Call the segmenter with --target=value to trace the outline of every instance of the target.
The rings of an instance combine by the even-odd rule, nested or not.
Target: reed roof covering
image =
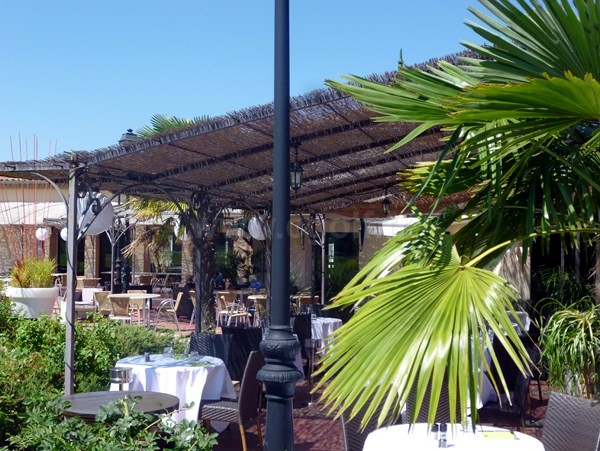
[[[186,201],[197,190],[203,192],[217,205],[232,208],[269,209],[272,200],[274,112],[273,103],[238,111],[172,132],[96,150],[64,153],[44,160],[0,163],[0,176],[36,179],[35,171],[41,173],[60,185],[67,185],[69,163],[74,156],[85,163],[91,175],[98,179],[102,190],[112,192],[123,191],[128,194],[162,199],[173,198]],[[374,114],[357,101],[335,90],[324,88],[290,99],[290,137],[300,141],[298,159],[304,171],[302,188],[298,192],[291,191],[290,206],[292,212],[345,210],[352,211],[352,206],[381,203],[386,187],[393,207],[398,210],[410,196],[400,191],[396,184],[397,172],[416,162],[435,160],[443,146],[441,130],[432,130],[398,150],[386,154],[387,149],[404,137],[417,124],[392,122],[373,122]],[[383,82],[390,82],[395,74],[387,73],[370,77]],[[294,151],[290,148],[290,160],[294,161]],[[443,59],[455,59],[456,55]]]

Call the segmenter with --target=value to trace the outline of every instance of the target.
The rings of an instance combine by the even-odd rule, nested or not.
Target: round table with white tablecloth
[[[194,402],[194,406],[187,410],[174,414],[174,419],[178,421],[185,418],[191,420],[196,421],[198,417],[199,406],[202,399],[213,400],[227,398],[235,399],[236,395],[231,378],[223,361],[217,358],[208,356],[200,356],[199,361],[191,361],[188,356],[178,355],[171,356],[160,354],[152,354],[148,363],[142,355],[127,357],[118,361],[115,367],[132,367],[132,379],[128,386],[128,390],[137,390],[152,391],[170,394],[179,397],[181,407],[187,403]],[[111,390],[118,390],[118,384],[111,384]]]
[[[459,425],[453,425],[449,424],[447,432],[447,447],[457,451],[503,451],[507,450],[516,451],[544,451],[544,446],[540,441],[533,437],[519,432],[515,432],[505,429],[494,427],[477,425],[475,433],[471,430],[465,430]],[[363,451],[389,451],[401,449],[406,451],[417,450],[434,450],[439,448],[438,434],[431,431],[428,425],[424,423],[395,425],[378,429],[368,435],[364,445]]]

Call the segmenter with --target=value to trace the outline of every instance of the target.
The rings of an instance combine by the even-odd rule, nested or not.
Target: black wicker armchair
[[[243,450],[247,451],[245,429],[251,420],[256,421],[259,444],[262,449],[262,437],[259,413],[259,398],[261,390],[261,384],[257,379],[257,373],[264,364],[264,356],[258,351],[251,351],[242,380],[238,400],[222,399],[215,401],[202,401],[199,410],[199,419],[204,422],[209,421],[224,421],[239,424]]]
[[[546,451],[599,451],[600,442],[600,401],[582,398],[564,394],[552,392],[550,396],[541,439]]]

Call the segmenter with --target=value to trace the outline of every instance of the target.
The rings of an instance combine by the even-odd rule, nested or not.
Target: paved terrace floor
[[[344,442],[341,421],[328,414],[318,402],[319,393],[315,394],[311,397],[309,384],[305,380],[297,383],[293,405],[294,429],[294,450],[299,451],[344,451]],[[542,380],[542,396],[540,400],[537,382],[533,380],[529,388],[530,403],[526,418],[526,427],[521,431],[539,439],[541,437],[543,420],[546,410],[549,394],[546,384]],[[215,451],[230,451],[242,449],[240,434],[237,425],[232,425],[219,435]],[[246,430],[246,437],[249,450],[259,450],[256,425],[253,425]],[[158,325],[158,329],[176,329],[173,315],[162,315]],[[189,318],[180,317],[180,334],[189,336],[196,326],[189,324]],[[263,437],[265,432],[265,412],[263,411],[261,418]],[[498,424],[496,425],[516,430],[516,425]],[[311,399],[317,401],[317,405],[308,407],[308,403]],[[154,299],[153,306],[158,307],[161,299]],[[137,324],[137,318],[134,314],[133,324]],[[151,317],[154,325],[154,316]]]

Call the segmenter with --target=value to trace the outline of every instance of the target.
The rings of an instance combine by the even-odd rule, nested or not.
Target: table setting
[[[544,445],[534,437],[518,432],[507,429],[489,426],[477,425],[474,432],[471,428],[465,428],[457,424],[441,424],[429,425],[425,423],[405,424],[383,427],[372,432],[368,435],[364,445],[363,451],[374,451],[397,450],[400,445],[402,450],[423,450],[443,448],[450,448],[457,451],[478,451],[511,450],[544,451]]]
[[[223,398],[236,398],[233,382],[222,360],[215,357],[199,355],[193,352],[189,354],[173,354],[168,350],[163,354],[149,354],[132,356],[121,359],[116,363],[115,368],[131,368],[131,377],[129,383],[124,386],[125,390],[152,391],[170,394],[176,396],[180,399],[180,407],[193,402],[193,406],[188,409],[173,413],[173,420],[178,421],[184,419],[197,420],[199,407],[201,399],[212,400]],[[110,389],[114,391],[120,389],[119,384],[112,383]]]

